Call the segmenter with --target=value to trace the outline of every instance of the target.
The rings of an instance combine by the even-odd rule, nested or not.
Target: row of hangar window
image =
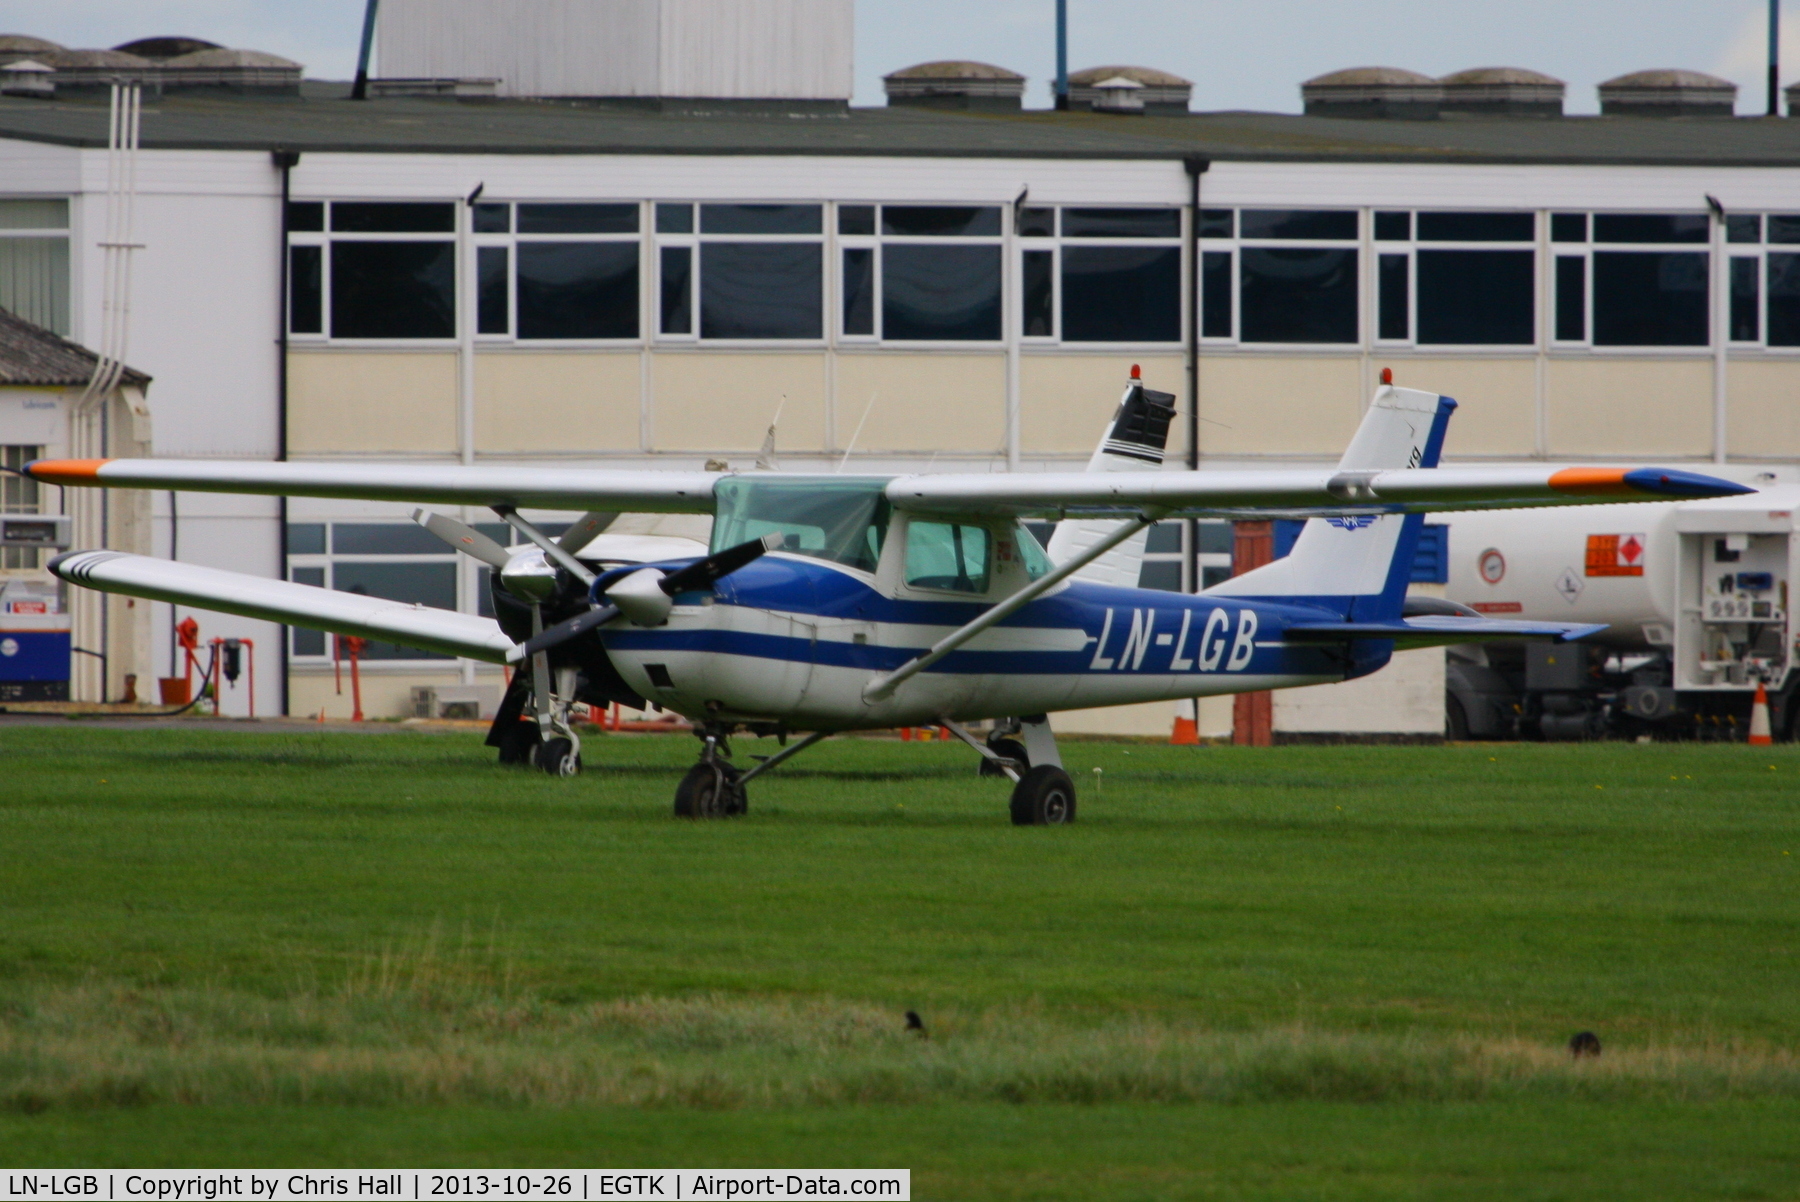
[[[470,209],[475,334],[484,339],[560,342],[663,340],[810,342],[832,335],[848,342],[999,342],[1009,291],[1022,339],[1070,343],[1179,343],[1183,337],[1183,209],[946,205],[476,202]],[[1448,346],[1536,346],[1541,297],[1551,344],[1609,347],[1707,346],[1713,284],[1711,218],[1704,214],[1458,211],[1202,209],[1199,334],[1216,343],[1338,345],[1359,343],[1366,320],[1375,343]],[[290,206],[290,332],[303,338],[441,340],[457,335],[456,204],[297,201]],[[1800,346],[1800,215],[1731,214],[1725,224],[1730,341],[1779,347]],[[1017,284],[1005,285],[1006,227],[1016,235]]]

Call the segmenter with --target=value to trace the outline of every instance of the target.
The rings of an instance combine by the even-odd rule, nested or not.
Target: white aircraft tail
[[[1214,586],[1208,593],[1273,598],[1305,598],[1343,612],[1346,620],[1384,620],[1400,616],[1423,515],[1368,514],[1308,519],[1288,556]],[[1352,500],[1363,475],[1384,470],[1437,466],[1454,400],[1432,393],[1383,385],[1378,388],[1361,424],[1339,464],[1333,490]]]
[[[1175,413],[1175,395],[1146,389],[1134,365],[1123,396],[1087,466],[1087,472],[1134,472],[1159,471],[1162,466],[1169,428]],[[1074,573],[1076,579],[1124,587],[1137,587],[1148,531],[1141,531]],[[1117,529],[1117,519],[1066,519],[1058,524],[1046,550],[1053,562],[1061,563],[1075,556]]]

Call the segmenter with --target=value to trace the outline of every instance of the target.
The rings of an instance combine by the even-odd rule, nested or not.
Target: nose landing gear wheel
[[[747,793],[737,782],[737,770],[725,764],[710,764],[703,762],[691,768],[678,785],[673,803],[676,817],[702,819],[738,816],[747,812]]]
[[[564,738],[553,738],[537,747],[535,755],[535,761],[539,769],[549,775],[568,778],[578,775],[581,769],[580,758],[571,740]]]
[[[1014,825],[1061,825],[1073,822],[1076,816],[1076,797],[1072,779],[1061,768],[1051,765],[1041,765],[1028,770],[1015,786],[1011,799],[1011,819]]]

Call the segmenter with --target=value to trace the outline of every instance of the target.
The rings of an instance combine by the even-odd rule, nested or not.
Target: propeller
[[[653,578],[661,569],[643,568],[616,579],[609,587],[608,596],[616,595],[625,604],[608,603],[548,628],[507,652],[508,662],[514,663],[556,647],[625,613],[640,625],[656,625],[667,616],[674,595],[709,588],[722,578],[746,566],[765,553],[783,546],[783,535],[777,532],[719,551],[675,571]]]
[[[570,526],[558,541],[561,548],[571,554],[577,554],[596,537],[607,529],[619,515],[610,511],[590,511]]]
[[[413,520],[448,544],[497,570],[505,568],[510,560],[506,549],[487,535],[454,518],[416,508],[412,514]]]

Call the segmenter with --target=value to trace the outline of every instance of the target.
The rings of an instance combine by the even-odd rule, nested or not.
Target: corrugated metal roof
[[[1416,121],[1336,118],[1241,112],[1123,116],[1071,111],[971,112],[902,107],[788,113],[700,101],[682,102],[683,109],[504,100],[467,102],[422,97],[348,101],[347,85],[308,83],[299,99],[232,95],[146,98],[140,144],[147,149],[270,149],[403,153],[860,155],[1114,159],[1174,158],[1193,153],[1223,160],[1759,166],[1800,166],[1800,119],[1591,117],[1538,118],[1460,117]],[[0,99],[0,137],[90,147],[106,145],[107,110],[103,100]]]
[[[98,356],[91,350],[0,308],[0,385],[31,386],[84,386],[92,376]],[[149,385],[151,377],[127,366],[121,377],[121,383],[141,387]]]

